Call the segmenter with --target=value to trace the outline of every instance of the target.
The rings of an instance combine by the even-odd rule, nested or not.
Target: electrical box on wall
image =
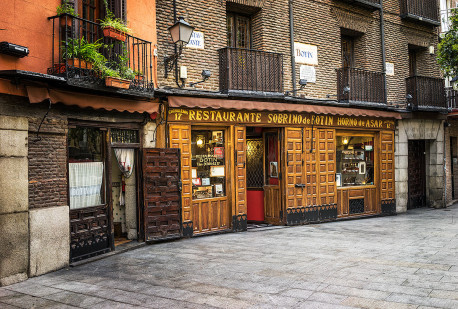
[[[26,47],[14,44],[4,41],[0,43],[0,53],[12,56],[21,58],[29,55],[29,49]]]

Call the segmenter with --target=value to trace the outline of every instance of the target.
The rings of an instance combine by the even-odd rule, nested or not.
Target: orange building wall
[[[0,41],[4,41],[28,47],[30,52],[28,57],[18,58],[6,55],[0,54],[0,70],[23,70],[41,73],[46,73],[52,62],[52,21],[48,20],[48,17],[56,15],[56,9],[62,0],[0,0],[0,29],[7,29],[5,30],[0,30]],[[155,1],[143,0],[127,0],[127,13],[128,25],[133,31],[133,35],[152,42],[154,48],[157,41],[156,36],[156,16]],[[14,87],[7,81],[0,79],[0,93],[17,94],[23,94],[23,91]],[[153,61],[153,78],[156,84],[157,78],[156,67],[156,61]]]

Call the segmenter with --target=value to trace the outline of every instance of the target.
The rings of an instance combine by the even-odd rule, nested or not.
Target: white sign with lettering
[[[316,70],[314,66],[305,65],[301,65],[300,70],[300,79],[304,79],[307,80],[308,83],[316,83]]]
[[[203,32],[193,31],[191,38],[189,42],[186,46],[186,47],[200,49],[204,49],[204,34]]]
[[[304,44],[295,42],[294,44],[294,48],[295,58],[296,63],[314,65],[318,65],[318,55],[317,46],[315,45]]]
[[[394,67],[394,63],[388,62],[386,62],[386,75],[390,76],[394,76],[395,74]]]

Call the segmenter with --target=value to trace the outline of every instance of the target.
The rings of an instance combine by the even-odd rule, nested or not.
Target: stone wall
[[[28,199],[28,165],[27,161],[28,127],[28,120],[24,117],[14,117],[0,114],[0,165],[2,169],[0,176],[0,279],[0,286],[7,285],[27,279],[29,248]]]
[[[446,157],[446,163],[447,161],[446,170],[446,203],[449,204],[458,199],[458,160],[454,164],[453,158],[454,157],[458,157],[458,119],[448,118],[447,121],[450,125],[445,129],[446,135],[445,139]],[[451,137],[455,141],[452,150]],[[452,176],[453,178],[454,185],[452,188]],[[453,157],[452,156],[452,152],[453,150]]]
[[[436,208],[444,207],[444,199],[443,201],[444,189],[444,131],[443,120],[437,119],[403,119],[398,121],[398,123],[395,134],[395,168],[396,190],[397,213],[407,212],[408,194],[408,140],[426,140],[426,191],[427,205]]]

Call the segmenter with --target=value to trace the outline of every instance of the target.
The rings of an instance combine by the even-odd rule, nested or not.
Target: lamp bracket
[[[176,53],[170,56],[165,56],[164,59],[164,69],[165,67],[164,73],[164,77],[167,78],[168,76],[168,72],[171,72],[176,64],[178,60],[178,59],[181,55],[183,50],[183,48],[181,44],[180,43],[178,49]]]

